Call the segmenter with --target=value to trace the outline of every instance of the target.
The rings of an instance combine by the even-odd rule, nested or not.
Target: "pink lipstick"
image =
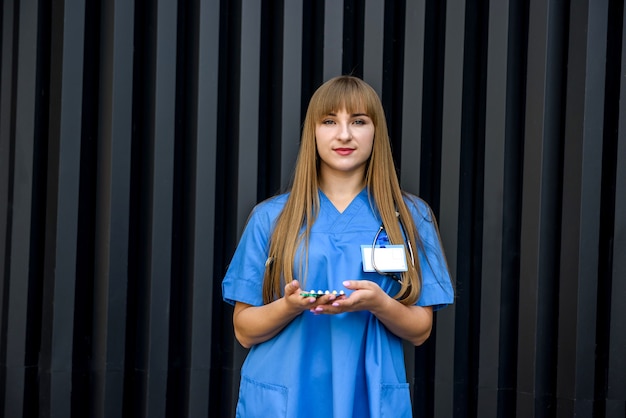
[[[334,151],[340,155],[345,156],[349,155],[354,152],[354,149],[350,148],[338,148],[334,150]]]

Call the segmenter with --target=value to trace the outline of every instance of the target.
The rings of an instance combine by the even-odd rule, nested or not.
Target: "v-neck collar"
[[[343,212],[339,212],[337,209],[327,196],[319,189],[320,209],[320,215],[315,223],[323,230],[343,231],[362,210],[364,206],[369,204],[368,197],[367,188],[365,188],[357,194],[344,210]]]
[[[358,210],[364,202],[367,202],[367,188],[363,188],[350,202],[343,211],[339,211],[326,194],[319,188],[320,205],[324,204],[332,208],[337,215],[346,215],[355,210]]]

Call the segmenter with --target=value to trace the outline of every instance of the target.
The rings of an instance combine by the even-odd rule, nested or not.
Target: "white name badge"
[[[405,272],[408,270],[404,245],[386,245],[383,247],[376,245],[374,252],[374,261],[376,266],[375,270],[372,263],[372,245],[361,245],[363,272],[375,272],[376,268],[380,272],[390,273],[393,272]]]

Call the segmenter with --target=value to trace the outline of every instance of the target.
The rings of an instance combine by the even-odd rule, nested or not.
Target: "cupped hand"
[[[307,309],[312,310],[316,309],[316,307],[329,304],[338,299],[338,296],[333,294],[327,294],[317,297],[304,297],[300,294],[304,291],[297,280],[294,280],[285,286],[285,290],[284,297],[287,302],[292,308],[302,310],[302,311]]]
[[[384,303],[388,302],[389,296],[381,289],[379,285],[371,281],[365,280],[354,280],[350,281],[344,281],[343,284],[347,289],[354,290],[348,297],[344,297],[329,301],[325,303],[320,303],[313,307],[311,307],[311,311],[317,314],[337,314],[345,312],[366,311],[373,311],[380,308]]]

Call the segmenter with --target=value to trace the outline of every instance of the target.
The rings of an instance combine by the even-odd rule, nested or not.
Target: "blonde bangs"
[[[343,110],[351,114],[363,112],[372,119],[375,125],[378,125],[380,116],[379,101],[377,94],[371,87],[359,79],[339,77],[326,83],[317,90],[311,100],[308,115],[310,122],[314,124],[319,122],[323,118],[329,114]]]

